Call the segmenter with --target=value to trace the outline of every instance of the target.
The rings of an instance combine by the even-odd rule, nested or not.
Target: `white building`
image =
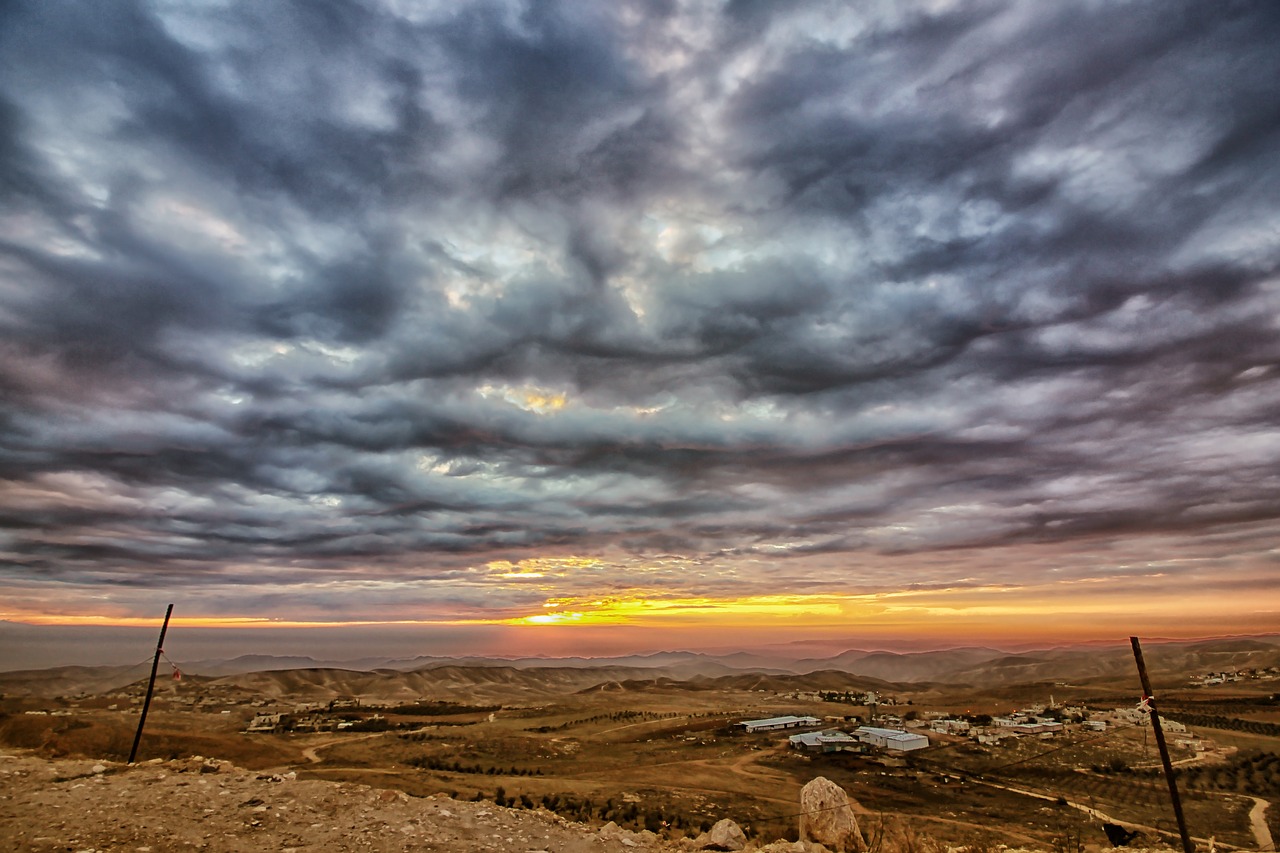
[[[1008,738],[1017,737],[1014,733],[1010,731],[999,729],[989,729],[984,731],[980,731],[976,737],[978,743],[984,745],[993,745],[998,744],[1002,740]]]
[[[265,714],[267,713],[257,713],[245,731],[250,732],[267,732],[269,733],[277,731],[281,725],[281,714],[277,713]]]
[[[808,716],[787,716],[746,721],[738,723],[749,733],[814,726],[820,725],[822,721],[816,717]]]
[[[860,747],[862,742],[843,731],[825,731],[823,732],[809,732],[791,735],[789,741],[791,747],[805,750],[825,753],[854,750]]]
[[[892,751],[907,752],[925,748],[929,746],[929,741],[927,736],[920,733],[866,726],[861,726],[853,733],[862,742]]]
[[[1062,732],[1064,728],[1062,723],[1055,721],[1027,721],[1011,727],[1014,732],[1021,734],[1052,734]]]
[[[955,734],[967,734],[970,729],[970,725],[967,721],[947,718],[933,720],[931,724],[932,731],[940,733]]]

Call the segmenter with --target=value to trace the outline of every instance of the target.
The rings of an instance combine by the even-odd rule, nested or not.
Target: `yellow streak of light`
[[[559,391],[552,391],[534,386],[519,387],[486,385],[476,389],[483,397],[498,397],[518,407],[542,415],[565,409],[568,401],[567,393]]]
[[[766,595],[724,599],[701,597],[664,597],[655,593],[600,599],[573,597],[547,598],[542,605],[544,612],[496,621],[509,625],[614,625],[682,627],[798,627],[818,628],[887,625],[903,628],[915,625],[927,631],[938,631],[942,626],[984,622],[992,625],[1127,615],[1141,605],[1150,616],[1172,615],[1185,605],[1178,599],[1161,608],[1127,594],[1104,598],[1085,594],[1064,594],[1059,590],[990,587],[980,588],[916,591],[899,591],[854,595]],[[1226,601],[1202,601],[1205,615],[1224,616],[1236,606]]]
[[[851,604],[869,609],[871,602],[843,597],[770,595],[725,600],[699,597],[679,598],[636,597],[587,600],[572,598],[550,598],[541,606],[552,612],[523,616],[502,621],[504,625],[557,625],[561,624],[616,625],[675,622],[710,625],[769,619],[787,622],[801,620],[816,624],[848,618]]]
[[[579,612],[555,612],[557,613],[540,614],[527,617],[520,621],[526,622],[530,624],[562,624],[566,622],[576,622],[582,620],[583,614]]]
[[[533,390],[525,391],[523,402],[525,407],[540,413],[544,413],[561,409],[566,405],[567,395],[563,393],[549,393]]]

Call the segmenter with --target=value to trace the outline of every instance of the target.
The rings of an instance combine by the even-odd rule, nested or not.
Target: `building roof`
[[[884,737],[905,734],[902,730],[868,726],[861,726],[854,731],[857,733],[866,733]]]
[[[800,717],[788,715],[773,718],[745,721],[741,722],[740,725],[751,727],[779,726],[788,725],[815,725],[821,723],[820,719],[810,716]]]
[[[887,740],[900,741],[913,741],[919,739],[928,740],[927,736],[923,734],[893,729],[888,729],[876,727],[863,726],[855,730],[855,734],[870,734]]]
[[[799,744],[809,747],[815,747],[833,743],[852,743],[857,741],[850,735],[841,731],[829,731],[827,732],[808,732],[791,735],[789,741],[794,744]]]

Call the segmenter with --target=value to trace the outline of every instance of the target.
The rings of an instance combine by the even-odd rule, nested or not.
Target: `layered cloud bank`
[[[5,618],[29,622],[142,617],[178,597],[188,615],[338,622],[731,624],[1013,633],[1061,611],[1066,633],[1274,628],[1280,523],[1280,11],[1273,2],[829,3],[274,2],[267,4],[29,0],[0,10],[0,554]]]

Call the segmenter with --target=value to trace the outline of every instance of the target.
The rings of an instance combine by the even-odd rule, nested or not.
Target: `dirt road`
[[[324,760],[319,755],[319,750],[340,744],[347,744],[359,741],[372,739],[385,736],[387,732],[378,732],[374,733],[354,736],[349,735],[331,739],[302,749],[302,755],[309,763],[316,764],[320,763]]]
[[[1270,803],[1264,799],[1256,797],[1250,797],[1254,804],[1249,815],[1252,830],[1254,834],[1258,849],[1262,851],[1275,851],[1275,845],[1266,818],[1266,812]]]

